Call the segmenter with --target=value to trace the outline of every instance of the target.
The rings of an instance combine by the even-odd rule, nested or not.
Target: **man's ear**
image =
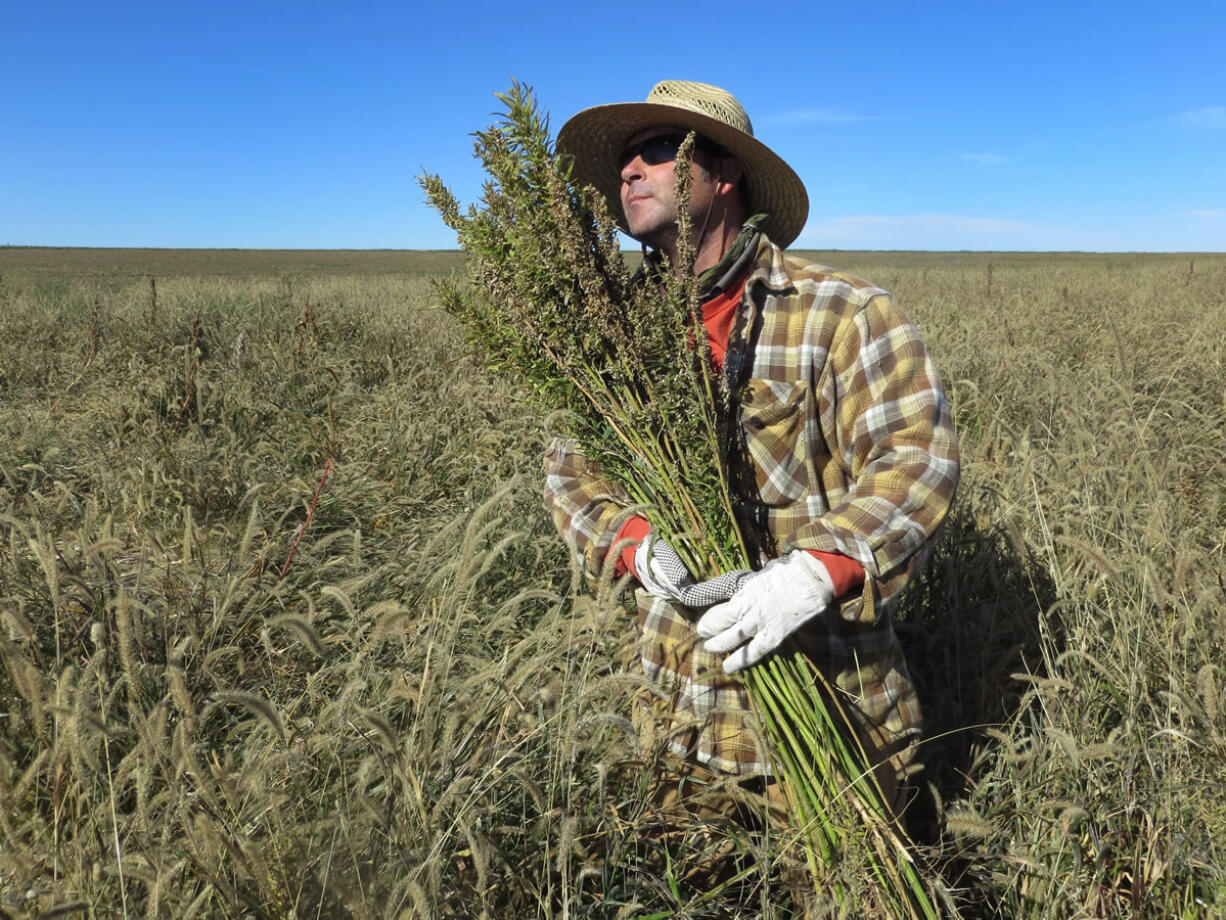
[[[742,161],[737,157],[729,156],[720,160],[717,180],[721,186],[718,192],[723,193],[734,191],[744,172]]]

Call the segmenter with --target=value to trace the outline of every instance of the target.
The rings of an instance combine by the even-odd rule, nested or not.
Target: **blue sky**
[[[414,177],[425,168],[442,174],[465,203],[479,195],[481,175],[471,156],[471,132],[487,124],[512,76],[532,86],[557,126],[583,106],[641,99],[661,77],[694,79],[725,86],[744,102],[759,136],[794,166],[811,192],[810,220],[796,247],[842,249],[906,249],[1226,251],[1226,2],[830,3],[587,4],[451,2],[67,2],[6,3],[0,48],[0,244],[260,248],[454,248],[455,240],[424,203]]]

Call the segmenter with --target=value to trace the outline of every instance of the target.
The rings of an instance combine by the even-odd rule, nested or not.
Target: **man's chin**
[[[670,229],[657,226],[636,227],[630,224],[627,234],[637,241],[651,248],[668,248],[675,236],[675,232],[670,232]]]

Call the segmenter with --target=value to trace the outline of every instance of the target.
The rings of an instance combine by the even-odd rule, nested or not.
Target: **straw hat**
[[[573,156],[576,177],[594,186],[609,202],[613,214],[621,215],[619,157],[631,137],[646,128],[666,126],[693,130],[737,156],[744,164],[750,214],[765,212],[770,216],[762,227],[771,240],[781,247],[789,245],[802,231],[808,213],[808,196],[800,178],[776,153],[754,137],[751,123],[741,104],[728,91],[703,83],[666,79],[652,88],[645,101],[600,105],[580,111],[563,125],[557,139],[557,151]],[[624,229],[624,218],[618,224]]]

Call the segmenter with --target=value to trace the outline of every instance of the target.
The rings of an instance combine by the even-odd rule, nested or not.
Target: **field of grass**
[[[626,716],[636,679],[621,668],[633,631],[623,603],[583,592],[540,503],[540,459],[551,421],[478,370],[450,318],[436,307],[429,276],[459,268],[456,254],[0,249],[0,917],[790,917],[785,859],[767,840],[696,819],[665,834],[645,798],[659,751],[643,749]],[[964,917],[1217,917],[1226,906],[1226,255],[820,253],[820,259],[888,286],[924,331],[952,394],[966,462],[956,510],[926,571],[903,600],[900,629],[928,718],[920,801],[909,818],[920,858]],[[709,892],[688,877],[714,839],[741,850],[740,882]]]

